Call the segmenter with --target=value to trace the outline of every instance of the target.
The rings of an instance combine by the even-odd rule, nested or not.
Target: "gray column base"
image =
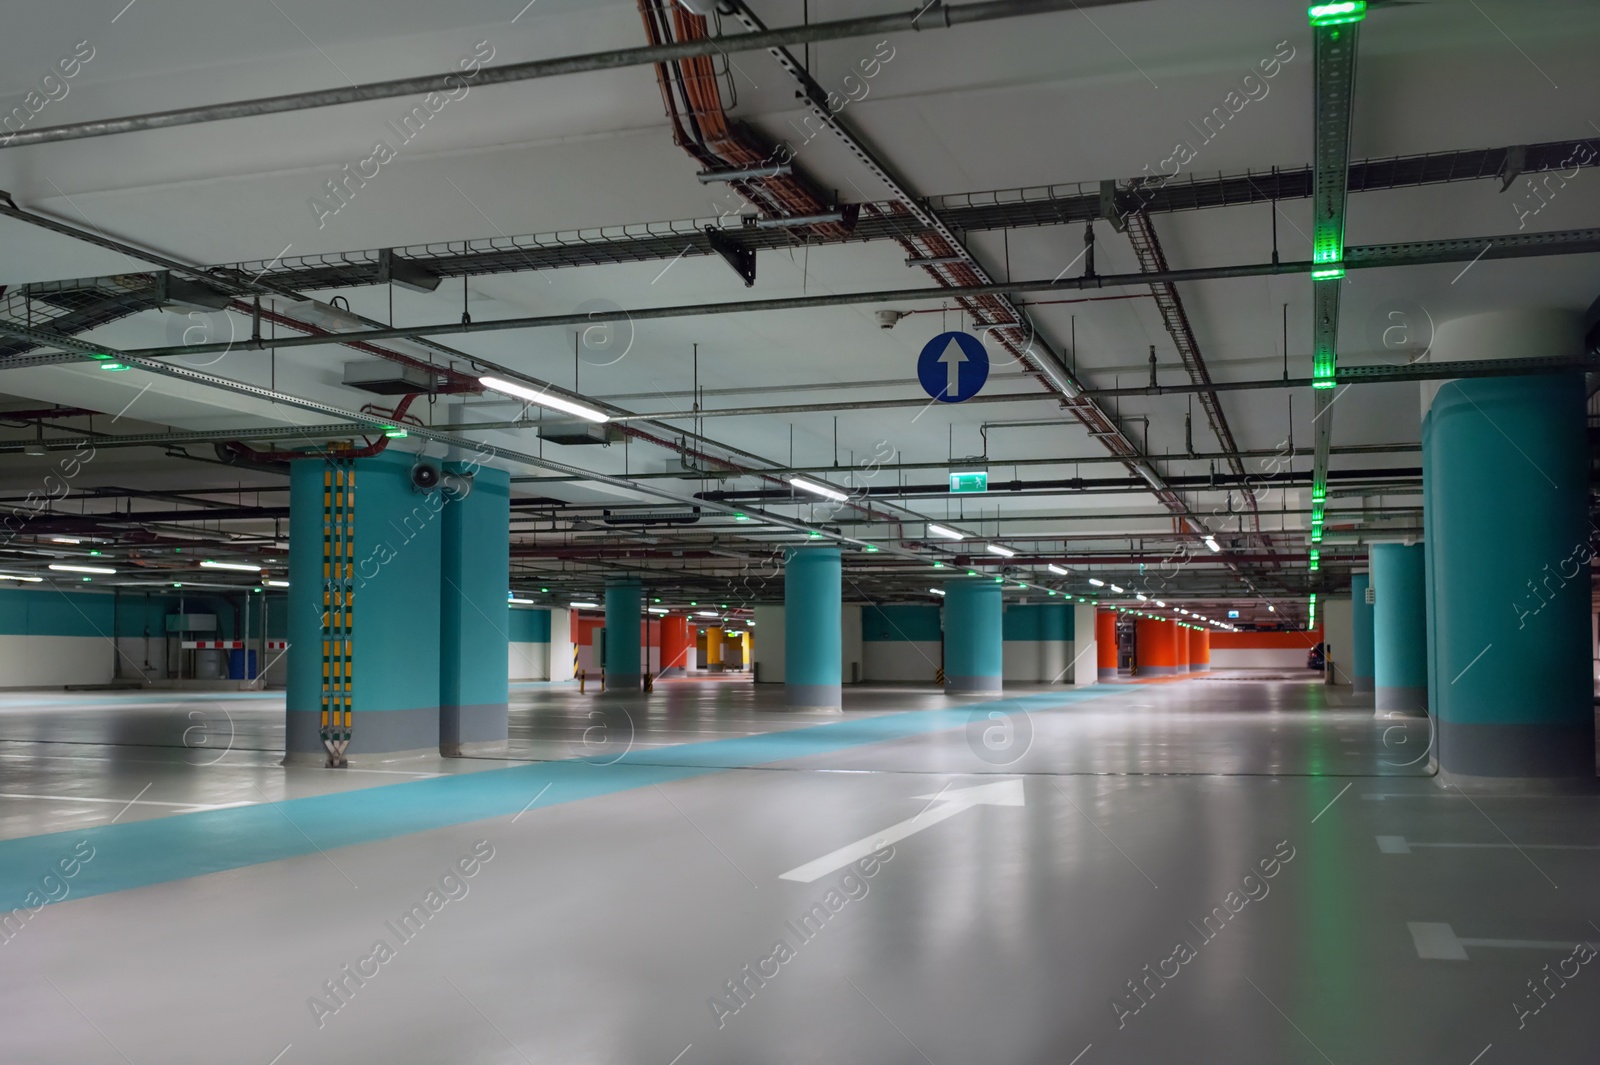
[[[1161,666],[1137,665],[1135,669],[1135,676],[1169,676],[1187,672],[1187,667],[1179,666]]]
[[[461,706],[441,706],[439,712],[440,727],[438,748],[441,754],[451,757],[460,756],[464,753],[484,753],[484,746],[498,744],[503,746],[508,738],[508,705],[503,703]]]
[[[964,677],[947,675],[944,689],[946,694],[984,693],[1001,691],[1003,682],[1001,676],[974,676]]]
[[[1098,677],[1101,681],[1116,680],[1119,675],[1119,671],[1114,667],[1099,667],[1098,672]]]
[[[714,664],[710,664],[704,667],[705,671],[721,673],[725,671],[725,666],[721,663]]]
[[[1353,693],[1360,694],[1373,693],[1375,689],[1374,677],[1370,676],[1353,676],[1351,684]]]
[[[356,711],[352,719],[352,738],[346,757],[377,754],[387,756],[422,753],[435,754],[440,746],[440,716],[437,706],[411,710],[381,711]],[[320,710],[314,711],[287,711],[286,716],[286,751],[288,755],[315,754],[315,765],[325,763],[326,753],[320,738]]]
[[[670,667],[657,674],[657,679],[668,678],[683,677],[687,675],[687,670],[683,667]]]
[[[643,686],[642,674],[607,674],[605,678],[605,689],[609,692],[614,692],[624,694],[638,692],[642,692]]]
[[[1595,729],[1593,720],[1574,725],[1439,723],[1439,764],[1441,772],[1460,777],[1489,778],[1563,778],[1594,779],[1596,772]]]
[[[1209,672],[1210,668],[1209,663],[1205,664],[1190,664],[1187,668],[1188,672],[1192,673],[1203,672]]]
[[[785,683],[785,706],[789,710],[842,711],[842,690],[839,684],[808,685]]]
[[[1427,686],[1405,687],[1394,687],[1376,686],[1374,690],[1375,694],[1375,715],[1384,716],[1392,712],[1410,716],[1426,716],[1428,712]]]

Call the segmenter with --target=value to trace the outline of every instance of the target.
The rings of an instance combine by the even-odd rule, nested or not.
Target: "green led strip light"
[[[1367,4],[1364,0],[1346,0],[1342,2],[1315,5],[1308,9],[1309,24],[1314,27],[1331,26],[1360,21],[1365,17]]]

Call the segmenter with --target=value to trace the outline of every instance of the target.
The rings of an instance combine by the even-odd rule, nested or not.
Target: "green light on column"
[[[1327,491],[1325,483],[1323,484],[1314,484],[1312,492],[1312,498],[1314,502],[1321,502],[1326,500],[1327,495]]]
[[[1308,18],[1311,26],[1316,27],[1338,25],[1363,20],[1367,5],[1365,0],[1344,0],[1344,2],[1327,3],[1311,6],[1308,10]]]
[[[1326,389],[1335,387],[1335,354],[1331,347],[1324,348],[1319,346],[1314,354],[1313,371],[1313,389]]]
[[[1312,507],[1311,522],[1314,526],[1323,524],[1324,519],[1325,507],[1325,503],[1314,501]]]
[[[1320,551],[1314,548],[1309,553],[1309,569],[1314,572],[1320,570]]]
[[[1311,542],[1315,544],[1322,542],[1323,538],[1323,531],[1322,526],[1318,525],[1312,527],[1311,538]]]

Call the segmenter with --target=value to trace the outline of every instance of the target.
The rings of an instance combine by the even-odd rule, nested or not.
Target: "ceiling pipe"
[[[479,87],[594,71],[609,70],[790,45],[869,36],[912,30],[918,31],[1071,10],[1129,3],[1135,0],[988,0],[981,2],[941,6],[926,3],[921,10],[814,23],[763,32],[721,36],[480,68],[470,79]],[[453,72],[377,82],[41,128],[13,133],[0,142],[0,148],[18,147],[326,107],[382,99],[456,91],[465,82],[462,72]]]
[[[943,288],[923,287],[757,300],[741,300],[612,311],[600,311],[373,329],[339,335],[341,343],[351,340],[369,341],[566,326],[587,326],[610,321],[634,321],[942,299],[958,295],[1007,294],[1143,286],[1156,282],[1184,282],[1309,273],[1316,266],[1311,260],[1170,270],[1164,274],[1132,273],[1014,281]],[[1551,233],[1511,234],[1451,240],[1347,247],[1346,269],[1419,265],[1600,252],[1600,227]],[[290,348],[329,343],[322,337],[279,337],[274,344],[250,341],[221,344],[183,345],[130,349],[129,356],[148,358],[195,355],[254,347]],[[3,367],[36,365],[75,360],[78,356],[28,355],[6,358]],[[46,344],[51,342],[46,331],[34,330]],[[1223,388],[1226,383],[1214,382],[1208,387]],[[1180,386],[1160,386],[1176,392]]]

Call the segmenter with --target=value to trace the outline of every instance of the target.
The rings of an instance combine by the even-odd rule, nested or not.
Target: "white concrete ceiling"
[[[395,100],[0,151],[0,184],[23,206],[195,263],[220,263],[613,225],[711,217],[733,202],[694,180],[695,163],[673,144],[650,67],[475,88],[444,110],[338,213],[319,222],[309,203],[341,166],[366,156],[410,102]],[[1307,166],[1312,145],[1311,40],[1302,5],[1246,0],[1200,5],[1150,1],[892,38],[894,55],[845,114],[918,193],[936,194],[1129,177],[1158,165],[1180,139],[1200,145],[1191,173]],[[33,122],[41,126],[445,70],[487,40],[495,64],[644,44],[634,4],[538,0],[517,18],[517,0],[327,5],[301,0],[223,6],[192,0],[140,0],[127,10],[31,5],[10,13],[0,50],[0,100],[16,100],[84,40],[95,54]],[[1375,6],[1361,29],[1352,157],[1364,158],[1600,135],[1600,8],[1592,3],[1440,3]],[[578,385],[589,396],[620,396],[639,412],[686,406],[696,343],[702,386],[751,392],[714,398],[713,407],[913,396],[916,351],[957,314],[916,314],[884,332],[867,306],[634,322],[627,357],[609,366],[587,355]],[[715,258],[478,277],[468,285],[474,319],[565,312],[600,298],[626,308],[919,285],[898,246],[885,242],[762,254],[752,291]],[[1488,307],[1532,304],[1584,308],[1600,290],[1600,255],[1351,272],[1344,294],[1340,347],[1345,361],[1402,361],[1414,350],[1385,350],[1381,333],[1394,300],[1410,300],[1435,322]],[[1311,287],[1303,276],[1189,283],[1180,289],[1213,377],[1226,382],[1282,373],[1282,305],[1287,304],[1290,375],[1308,373]],[[138,373],[109,375],[74,366],[5,371],[0,386],[20,406],[49,401],[116,413],[137,397],[130,419],[191,429],[327,419]],[[1143,383],[1153,343],[1166,381],[1183,376],[1154,305],[1145,299],[1042,305],[1029,310],[1042,334],[1095,385]],[[1347,244],[1515,232],[1514,189],[1480,181],[1351,196]],[[1059,417],[1044,397],[1002,404],[837,412],[839,462],[886,444],[910,462],[980,454],[982,423]],[[1261,262],[1270,254],[1270,210],[1257,206],[1155,216],[1170,262],[1179,267]],[[372,398],[337,384],[347,348],[228,353],[207,371],[354,408]],[[0,285],[136,270],[124,256],[0,219]],[[708,420],[709,436],[779,462],[806,463],[833,461],[834,414]],[[970,242],[997,276],[1053,277],[1082,251],[1081,226],[976,234]],[[1416,386],[1378,386],[1335,408],[1335,444],[1403,443],[1418,438]],[[798,143],[792,84],[764,52],[734,55],[735,117]],[[571,387],[574,329],[440,338],[465,350]],[[1024,467],[1020,477],[1074,476],[1070,458],[1101,453],[1077,424],[991,433],[990,458],[1061,457],[1063,466]],[[1222,404],[1242,448],[1276,448],[1290,432],[1289,392],[1224,392]],[[882,198],[884,191],[841,145],[824,135],[800,146],[799,166],[847,201]],[[1264,96],[1203,145],[1192,126],[1281,41],[1295,50]],[[1139,527],[1167,528],[1151,496],[988,498],[980,505],[1007,514],[1075,508],[1148,514]],[[1528,223],[1538,231],[1600,225],[1600,171],[1586,170]],[[545,446],[545,454],[607,474],[669,469],[677,456],[635,443],[628,450]],[[1183,452],[1185,397],[1127,399],[1116,408],[1124,419],[1149,417],[1148,444],[1156,455]],[[176,342],[189,321],[151,312],[88,334],[127,349]],[[447,281],[435,294],[394,293],[396,322],[448,322],[461,314],[462,285]],[[813,48],[813,71],[831,87],[875,42],[842,41]],[[1285,202],[1277,229],[1285,258],[1308,256],[1309,202]],[[1098,226],[1101,272],[1138,269],[1126,239]],[[903,8],[899,2],[812,0],[813,20]],[[388,321],[388,290],[342,291],[356,311]],[[754,6],[773,26],[799,21],[800,3],[763,1]],[[1310,395],[1292,395],[1294,441],[1309,445]],[[1336,458],[1343,466],[1415,465],[1415,454]],[[515,403],[467,401],[466,417],[510,418]],[[1029,379],[996,378],[989,389],[1037,393]],[[800,390],[850,381],[899,382],[858,389]],[[1195,447],[1215,449],[1196,410]],[[1171,473],[1204,473],[1205,464],[1170,462]],[[1082,467],[1082,476],[1115,476],[1116,466]],[[940,480],[933,470],[906,472],[907,482]],[[500,438],[535,451],[530,432]]]

